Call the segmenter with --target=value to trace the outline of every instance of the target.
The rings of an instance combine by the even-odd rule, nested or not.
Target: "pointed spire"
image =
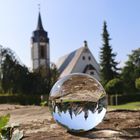
[[[40,11],[39,12],[38,19],[37,30],[44,30],[42,23]]]

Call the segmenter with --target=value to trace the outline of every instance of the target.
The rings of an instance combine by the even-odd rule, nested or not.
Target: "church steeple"
[[[42,23],[41,16],[40,12],[39,11],[38,20],[37,29],[35,30],[44,30]]]
[[[33,31],[33,34],[31,38],[32,44],[32,57],[33,67],[33,71],[39,70],[39,69],[43,67],[44,68],[47,70],[48,68],[49,70],[50,64],[50,52],[49,39],[48,34],[44,29],[42,23],[40,11],[39,10],[38,16],[37,27],[35,31]]]

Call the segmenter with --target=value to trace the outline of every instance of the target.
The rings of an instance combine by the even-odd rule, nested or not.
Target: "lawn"
[[[140,102],[131,102],[129,103],[115,106],[109,106],[109,109],[122,109],[135,110],[140,110]]]

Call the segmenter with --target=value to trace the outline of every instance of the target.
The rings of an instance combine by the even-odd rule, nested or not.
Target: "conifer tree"
[[[100,60],[101,72],[100,70],[101,77],[101,81],[103,85],[107,84],[109,81],[117,77],[118,77],[118,71],[119,69],[117,67],[118,63],[115,60],[116,54],[112,52],[112,48],[109,43],[110,39],[111,40],[109,36],[109,34],[107,28],[107,24],[104,20],[103,29],[102,37],[103,45],[101,49],[100,56]]]

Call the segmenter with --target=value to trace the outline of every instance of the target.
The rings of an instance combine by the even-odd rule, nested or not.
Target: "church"
[[[44,29],[42,23],[41,15],[39,11],[37,26],[37,27],[35,31],[33,31],[31,39],[31,49],[32,65],[33,71],[35,71],[42,67],[47,68],[45,69],[49,69],[50,65],[50,50],[49,41],[48,34]]]
[[[67,75],[71,73],[85,73],[90,75],[94,77],[98,80],[100,80],[100,74],[99,76],[100,69],[99,65],[91,52],[86,41],[85,40],[83,46],[77,49],[70,53],[59,58],[56,64],[58,70],[60,74],[60,78]],[[34,30],[31,39],[31,47],[32,59],[32,63],[33,71],[35,71],[42,67],[47,68],[45,69],[50,69],[50,49],[48,33],[44,30],[43,26],[40,12],[39,12],[36,31],[35,29],[35,32]]]

